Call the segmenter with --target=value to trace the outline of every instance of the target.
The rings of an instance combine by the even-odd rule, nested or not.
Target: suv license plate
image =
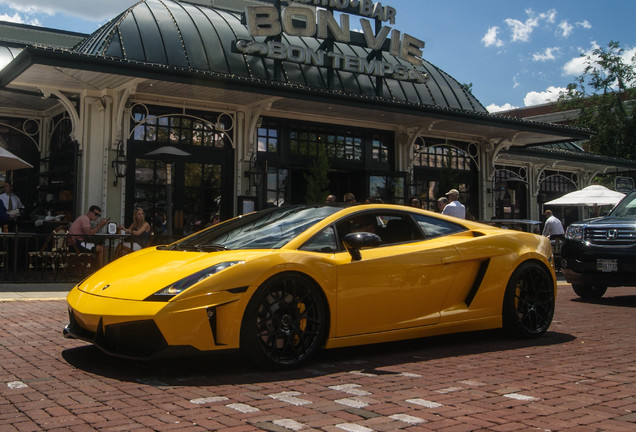
[[[618,260],[616,259],[597,259],[596,265],[597,269],[597,271],[604,272],[617,272],[618,270]]]

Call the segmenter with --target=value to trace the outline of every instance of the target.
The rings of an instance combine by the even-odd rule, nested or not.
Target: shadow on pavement
[[[62,355],[69,364],[86,372],[122,381],[137,382],[159,387],[234,385],[252,383],[281,381],[357,371],[379,374],[400,373],[391,371],[391,367],[416,361],[440,359],[462,355],[471,355],[488,352],[508,351],[532,347],[552,346],[572,341],[576,338],[569,334],[549,332],[541,338],[529,340],[516,340],[508,338],[499,330],[485,331],[424,338],[405,341],[321,351],[315,359],[301,368],[287,371],[272,371],[262,370],[242,358],[238,352],[217,352],[185,357],[178,357],[147,362],[130,360],[111,357],[92,345],[88,345],[63,351]]]
[[[581,303],[609,306],[614,306],[636,308],[636,295],[628,295],[616,296],[612,297],[605,293],[605,296],[601,298],[597,299],[586,299],[576,298],[572,299],[573,302],[577,302]],[[611,296],[611,288],[608,288],[608,292]]]

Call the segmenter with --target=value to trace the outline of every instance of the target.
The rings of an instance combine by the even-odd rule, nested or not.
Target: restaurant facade
[[[33,219],[47,215],[64,215],[69,221],[97,203],[112,220],[130,223],[134,209],[142,206],[155,224],[166,223],[169,232],[184,234],[206,223],[214,212],[225,218],[268,207],[308,202],[309,186],[326,171],[325,191],[339,198],[352,191],[360,203],[369,197],[405,205],[412,196],[420,197],[424,207],[434,210],[437,199],[451,188],[459,189],[469,217],[484,221],[496,217],[539,218],[542,188],[549,184],[555,160],[527,149],[550,149],[589,138],[589,132],[569,126],[489,114],[465,86],[425,59],[425,42],[398,29],[400,14],[411,13],[380,2],[349,0],[246,1],[196,0],[143,0],[129,8],[90,35],[0,22],[0,144],[35,167],[12,172],[14,187]],[[594,172],[617,168],[615,161],[591,159],[582,164],[575,161],[556,170],[570,173],[574,188],[585,186]]]

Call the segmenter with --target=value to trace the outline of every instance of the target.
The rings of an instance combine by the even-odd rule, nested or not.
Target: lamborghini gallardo
[[[307,361],[320,350],[462,332],[500,328],[520,338],[535,338],[547,332],[555,309],[556,281],[549,239],[538,235],[500,228],[399,205],[367,204],[354,206],[289,206],[264,210],[231,219],[167,245],[149,247],[117,259],[76,285],[68,294],[69,324],[64,330],[65,336],[91,342],[110,355],[144,360],[174,354],[236,349],[259,365],[271,368],[294,368]]]

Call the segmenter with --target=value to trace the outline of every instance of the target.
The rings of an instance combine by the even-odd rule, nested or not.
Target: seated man
[[[98,232],[108,223],[108,219],[102,219],[93,226],[93,223],[97,221],[101,216],[101,208],[93,204],[89,209],[88,213],[80,216],[72,223],[69,229],[69,233],[71,236],[69,240],[70,245],[75,244],[80,252],[88,252],[95,253],[97,261],[98,268],[103,266],[104,250],[103,245],[91,241],[90,237]]]

